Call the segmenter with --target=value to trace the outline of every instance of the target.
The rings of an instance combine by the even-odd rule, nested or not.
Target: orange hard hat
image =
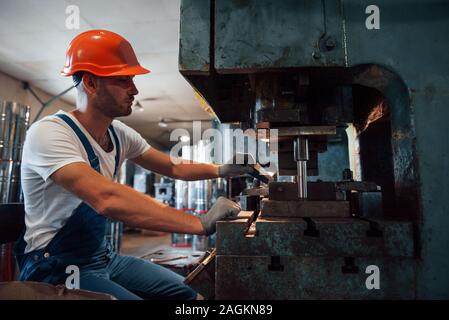
[[[129,42],[121,36],[113,32],[105,30],[91,30],[82,33],[75,37],[71,42],[67,51],[65,64],[61,74],[65,76],[70,76],[79,71],[86,71],[98,76],[122,76],[144,74],[151,72],[140,65],[134,52]]]

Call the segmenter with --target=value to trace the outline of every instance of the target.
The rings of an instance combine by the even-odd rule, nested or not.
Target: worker
[[[111,294],[118,299],[194,299],[198,297],[195,291],[183,283],[183,277],[158,265],[139,258],[121,255],[113,251],[105,236],[108,219],[120,221],[129,226],[158,231],[206,235],[214,234],[216,221],[237,215],[240,210],[239,205],[223,197],[219,198],[207,213],[198,217],[183,212],[160,202],[127,186],[115,182],[121,164],[127,159],[149,170],[175,179],[190,180],[210,179],[245,174],[249,170],[247,166],[232,164],[217,165],[196,163],[190,164],[173,164],[169,156],[151,146],[134,130],[114,118],[131,115],[134,96],[139,93],[133,81],[134,76],[151,72],[141,66],[129,42],[118,34],[104,30],[91,30],[80,34],[72,40],[67,51],[65,65],[61,73],[65,76],[72,76],[77,90],[76,110],[69,112],[60,111],[35,123],[29,128],[24,145],[21,172],[21,180],[24,198],[26,229],[22,240],[16,244],[16,257],[20,267],[20,280],[47,282],[53,284],[64,284],[67,278],[66,268],[71,265],[78,267],[80,272],[79,283],[80,289]]]

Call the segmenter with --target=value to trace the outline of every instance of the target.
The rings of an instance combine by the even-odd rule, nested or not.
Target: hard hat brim
[[[98,70],[94,70],[91,68],[75,68],[71,70],[70,71],[65,69],[61,71],[60,75],[67,76],[71,76],[75,73],[81,71],[83,71],[91,73],[97,76],[105,77],[110,76],[124,76],[139,75],[146,74],[152,72],[149,70],[139,65],[137,66],[132,66],[120,68],[119,70],[111,72],[112,71]]]

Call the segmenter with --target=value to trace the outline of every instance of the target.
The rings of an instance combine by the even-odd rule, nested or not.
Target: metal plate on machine
[[[298,187],[297,183],[285,182],[273,182],[269,184],[269,200],[284,201],[290,200],[299,201],[304,201],[298,198]],[[307,182],[307,196],[308,200],[317,200],[332,201],[337,200],[337,191],[335,187],[335,183],[331,182]]]
[[[298,299],[412,299],[415,295],[415,260],[411,258],[376,258],[322,257],[246,256],[224,256],[218,255],[216,269],[216,299],[275,299],[279,300]],[[367,279],[372,272],[366,273],[368,265],[378,267],[380,288],[369,290],[366,285]]]
[[[260,216],[263,217],[342,217],[340,218],[350,217],[350,207],[348,201],[279,201],[264,199],[261,202],[261,211]]]
[[[217,255],[270,256],[338,256],[343,257],[347,256],[370,257],[412,257],[414,252],[412,223],[381,220],[374,223],[360,219],[328,218],[313,218],[309,219],[295,218],[259,218],[255,222],[255,235],[250,236],[246,234],[248,227],[248,219],[242,219],[231,221],[217,221],[216,245]]]
[[[240,69],[272,68],[330,65],[343,64],[344,58],[342,47],[342,31],[340,1],[253,0],[245,1],[215,1],[215,67],[218,72],[223,72]],[[329,42],[327,47],[321,44],[322,40]]]

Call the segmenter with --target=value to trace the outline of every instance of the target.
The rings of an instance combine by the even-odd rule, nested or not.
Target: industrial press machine
[[[182,0],[181,11],[179,68],[181,73],[209,104],[220,121],[238,123],[243,128],[255,128],[259,133],[276,129],[277,159],[275,181],[231,194],[245,209],[238,220],[217,222],[215,274],[215,299],[390,299],[449,298],[449,236],[445,229],[449,222],[445,199],[449,198],[448,177],[449,146],[445,137],[448,96],[449,56],[437,53],[445,52],[444,38],[449,30],[449,5],[440,1],[376,1],[375,8],[366,0],[226,0]],[[372,19],[378,19],[376,26],[369,25]],[[293,177],[288,181],[280,181],[284,176]]]

